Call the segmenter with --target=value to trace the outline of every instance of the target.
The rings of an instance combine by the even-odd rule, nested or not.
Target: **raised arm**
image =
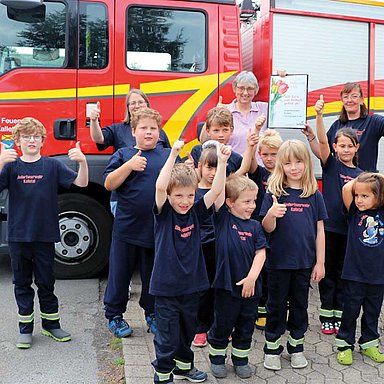
[[[184,141],[178,140],[174,142],[168,158],[160,172],[156,182],[155,202],[157,207],[158,212],[161,212],[163,206],[167,198],[167,189],[169,182],[172,169],[175,163],[180,151],[184,145]]]
[[[99,124],[99,120],[101,112],[100,102],[97,102],[96,108],[93,109],[90,113],[90,134],[92,141],[98,144],[103,144],[104,142],[104,137],[102,133],[101,128]]]
[[[277,199],[273,194],[272,196],[272,200],[273,202],[266,215],[262,221],[262,226],[267,233],[270,233],[274,231],[276,227],[276,219],[278,218],[282,218],[285,214],[287,210],[285,204],[282,204],[278,203]]]
[[[115,190],[120,187],[130,174],[134,171],[141,172],[145,170],[147,163],[147,159],[140,154],[142,154],[141,150],[137,150],[139,151],[129,160],[113,171],[109,173],[105,180],[104,187],[109,191]]]
[[[247,139],[247,146],[245,151],[243,157],[240,168],[234,173],[237,175],[244,175],[249,172],[255,172],[258,166],[257,162],[255,158],[255,150],[259,141],[259,137],[258,133],[254,132],[249,128]]]
[[[76,143],[75,148],[71,148],[68,152],[68,155],[71,161],[76,161],[79,165],[78,175],[74,181],[73,184],[80,187],[86,187],[88,184],[88,167],[85,155],[82,152],[80,146],[80,141],[79,141],[77,142]]]
[[[323,118],[324,102],[323,95],[320,95],[320,99],[316,101],[315,108],[317,114],[316,117],[316,126],[317,136],[319,143],[319,158],[324,165],[330,154],[330,149],[327,136]]]
[[[17,153],[15,149],[6,149],[5,145],[1,142],[0,145],[1,145],[0,162],[0,173],[5,165],[5,164],[16,161],[17,157]]]
[[[222,144],[217,146],[217,150],[218,162],[216,173],[213,181],[211,189],[204,195],[204,201],[207,208],[211,207],[218,198],[222,193],[225,187],[226,173],[226,169],[227,161],[231,154],[231,147]],[[215,208],[219,209],[224,203],[225,198],[223,197],[221,202],[216,201]]]
[[[342,196],[344,205],[348,211],[350,211],[349,210],[354,198],[352,191],[354,182],[355,182],[355,178],[344,185],[342,189]]]

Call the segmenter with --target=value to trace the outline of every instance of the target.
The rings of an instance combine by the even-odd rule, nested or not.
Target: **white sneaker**
[[[281,362],[280,355],[276,355],[266,354],[264,356],[264,366],[266,369],[273,370],[281,370]]]
[[[307,367],[308,363],[308,362],[303,353],[304,352],[299,352],[297,353],[293,353],[289,356],[291,356],[291,364],[292,368],[294,368],[298,369]]]

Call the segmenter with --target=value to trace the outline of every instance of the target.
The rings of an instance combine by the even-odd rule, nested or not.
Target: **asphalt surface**
[[[100,311],[99,298],[99,279],[62,281],[56,281],[56,293],[59,298],[61,321],[61,326],[72,334],[72,341],[64,343],[57,342],[48,337],[41,335],[41,326],[38,307],[35,302],[35,328],[32,348],[25,350],[20,350],[15,347],[18,335],[17,309],[13,294],[13,289],[9,257],[5,255],[0,255],[0,299],[1,305],[0,328],[0,384],[63,384],[67,383],[76,384],[84,383],[88,384],[101,383],[98,373],[97,354],[95,343],[98,329],[96,324],[97,316]]]
[[[379,384],[384,383],[384,364],[378,364],[363,356],[356,349],[353,355],[354,361],[352,366],[343,366],[338,364],[336,358],[336,349],[334,345],[334,335],[323,335],[320,331],[318,316],[319,310],[319,296],[316,284],[310,291],[309,314],[310,325],[305,337],[304,348],[309,364],[305,369],[292,369],[285,349],[282,356],[282,369],[276,372],[267,370],[263,366],[263,354],[262,349],[265,341],[263,332],[255,329],[253,337],[254,341],[250,356],[250,364],[255,372],[252,378],[242,380],[235,376],[230,359],[226,360],[229,373],[227,379],[217,379],[212,376],[209,370],[208,348],[192,348],[195,352],[195,364],[198,369],[208,371],[208,379],[205,383],[213,384],[254,383],[261,384],[266,383],[271,384],[300,383],[323,384],[358,384],[362,383]],[[125,317],[135,331],[132,336],[123,340],[123,352],[125,360],[125,375],[127,384],[149,384],[153,382],[153,372],[150,363],[154,358],[153,335],[147,333],[143,313],[138,304],[140,288],[140,281],[136,275],[133,282],[133,293]],[[382,313],[379,325],[379,332],[383,334],[384,317]],[[286,345],[286,334],[283,339],[283,345]],[[358,325],[357,336],[360,329]]]

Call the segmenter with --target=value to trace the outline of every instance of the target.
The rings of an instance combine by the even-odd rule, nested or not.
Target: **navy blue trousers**
[[[290,333],[287,344],[287,349],[288,353],[295,353],[304,351],[303,345],[304,335],[308,327],[308,296],[312,269],[286,270],[268,269],[268,287],[267,318],[265,332],[266,342],[264,349],[264,353],[278,355],[283,351],[283,347],[280,343],[281,337],[287,329]],[[287,321],[287,302],[289,302],[289,312]]]
[[[325,231],[326,244],[325,253],[325,276],[319,283],[319,289],[321,305],[321,309],[325,310],[325,313],[329,311],[329,314],[335,310],[342,312],[343,308],[343,280],[341,279],[341,275],[345,256],[347,241],[347,235],[346,235]],[[341,319],[328,316],[324,316],[320,315],[320,321],[336,321]]]
[[[171,297],[155,296],[155,312],[157,331],[154,337],[154,342],[156,359],[152,364],[157,372],[164,373],[170,373],[176,365],[176,360],[188,365],[189,363],[192,370],[195,355],[191,349],[191,345],[195,335],[197,320],[197,314],[199,303],[199,293]]]
[[[264,264],[260,274],[260,275],[262,283],[262,292],[258,306],[259,307],[258,314],[258,318],[261,318],[266,317],[266,312],[263,312],[266,310],[266,306],[268,295],[268,271]]]
[[[208,335],[208,341],[211,347],[216,351],[225,350],[229,342],[228,338],[232,335],[232,360],[234,365],[244,365],[248,364],[248,357],[245,352],[250,349],[252,341],[252,337],[257,316],[259,297],[245,298],[236,297],[232,296],[231,292],[223,290],[215,290],[214,319],[214,323]],[[225,354],[210,354],[209,356],[211,363],[220,365],[225,363]],[[233,354],[234,349],[239,350],[240,354],[244,353],[244,357],[239,357]]]
[[[214,315],[214,291],[211,287],[201,295],[200,299],[198,312],[197,319],[197,324],[196,333],[206,333],[211,327],[213,323]],[[215,276],[215,271],[216,267],[215,260],[215,242],[213,241],[208,243],[202,244],[202,248],[206,266],[208,277],[210,284],[212,284],[214,280]]]
[[[34,308],[34,290],[32,287],[33,278],[36,285],[42,319],[42,327],[46,329],[55,329],[60,328],[58,309],[58,300],[54,293],[55,278],[53,269],[55,252],[54,247],[54,243],[38,242],[31,242],[27,243],[19,242],[10,242],[9,247],[13,277],[14,291],[19,313],[19,328],[21,333],[32,333],[34,324],[33,318]],[[55,320],[50,320],[43,317],[50,317]]]
[[[383,301],[384,285],[375,285],[357,282],[348,280],[344,280],[344,308],[341,320],[341,326],[336,339],[343,340],[349,346],[338,348],[341,350],[353,348],[355,342],[356,326],[358,318],[362,307],[363,313],[361,319],[361,335],[358,341],[359,345],[363,347],[363,344],[378,340],[380,336],[378,332],[378,322]]]
[[[109,262],[109,268],[108,281],[104,298],[105,312],[106,319],[111,319],[118,315],[122,315],[126,311],[128,300],[129,284],[135,269],[136,264],[139,264],[142,286],[141,294],[139,304],[144,310],[146,316],[154,313],[154,296],[149,294],[149,284],[152,272],[154,259],[154,248],[146,248],[127,243],[113,237],[112,239]]]

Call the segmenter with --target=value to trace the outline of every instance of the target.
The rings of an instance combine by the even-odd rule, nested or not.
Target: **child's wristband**
[[[310,139],[307,138],[308,142],[312,142],[315,138],[315,136],[314,136]]]

